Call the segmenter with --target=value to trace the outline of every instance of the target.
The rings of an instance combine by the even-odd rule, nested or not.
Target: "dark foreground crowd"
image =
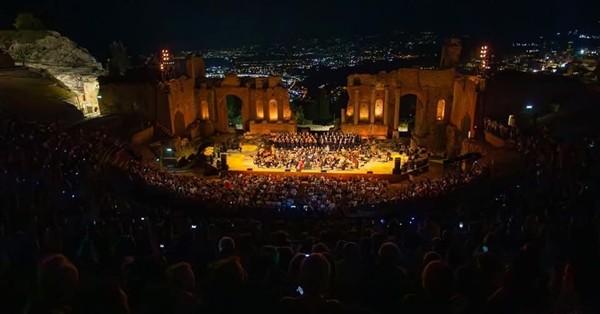
[[[155,204],[127,197],[127,183],[106,180],[107,164],[119,143],[99,132],[88,134],[61,131],[54,127],[20,122],[3,114],[0,132],[0,158],[3,205],[0,210],[0,313],[418,313],[599,313],[600,251],[599,230],[600,214],[597,187],[597,152],[587,152],[585,162],[547,163],[545,145],[533,146],[532,161],[519,179],[472,196],[473,200],[439,204],[434,210],[401,212],[394,216],[371,219],[213,219],[164,204]]]

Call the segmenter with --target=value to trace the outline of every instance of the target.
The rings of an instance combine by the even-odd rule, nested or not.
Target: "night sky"
[[[157,1],[115,0],[97,1],[75,0],[12,0],[4,1],[0,10],[0,25],[3,29],[10,28],[16,14],[25,11],[35,13],[50,28],[70,37],[99,57],[104,56],[110,41],[121,40],[134,52],[150,52],[165,46],[175,49],[194,49],[231,47],[255,43],[260,44],[288,41],[301,37],[349,36],[364,33],[390,32],[394,30],[430,30],[447,34],[467,32],[476,37],[505,37],[503,39],[524,33],[530,35],[542,32],[562,31],[577,27],[592,30],[600,28],[600,1],[594,0],[547,1],[533,0],[481,1],[419,0],[299,0],[278,1],[258,0],[198,0],[194,1],[172,0]]]

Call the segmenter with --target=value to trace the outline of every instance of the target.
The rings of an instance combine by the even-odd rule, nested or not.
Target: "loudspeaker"
[[[176,167],[177,161],[175,158],[163,158],[162,161],[163,166],[167,168],[172,168]]]
[[[220,156],[221,162],[221,166],[224,167],[227,165],[227,155],[225,153],[221,153]]]
[[[321,173],[325,173],[328,171],[324,169],[323,170],[322,168]]]
[[[373,174],[373,171],[367,171],[367,174]]]
[[[401,168],[401,158],[396,157],[394,160],[394,165],[393,172],[391,173],[396,174],[400,174],[402,173]]]
[[[289,172],[292,170],[288,168],[287,169],[286,167],[285,172]]]
[[[247,171],[252,171],[254,169],[252,168],[247,168]]]

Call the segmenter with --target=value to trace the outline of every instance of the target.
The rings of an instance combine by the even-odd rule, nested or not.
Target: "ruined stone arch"
[[[419,105],[419,103],[423,106],[426,104],[426,100],[427,100],[423,92],[419,90],[415,89],[410,89],[406,90],[402,89],[400,91],[399,97],[401,98],[406,95],[414,95],[417,97],[418,103]],[[423,107],[422,106],[421,108],[422,109]]]
[[[243,87],[235,88],[227,87],[229,88],[220,88],[216,90],[216,95],[217,117],[218,122],[221,126],[221,129],[227,129],[230,123],[228,114],[227,101],[228,97],[234,97],[240,100],[240,104],[241,124],[243,129],[247,129],[249,122],[250,118],[249,103],[249,96],[248,89]]]
[[[222,107],[224,105],[227,115],[226,117],[228,126],[236,129],[244,129],[245,122],[247,122],[243,119],[248,117],[244,115],[245,106],[247,106],[247,102],[245,102],[243,98],[233,94],[224,95]]]

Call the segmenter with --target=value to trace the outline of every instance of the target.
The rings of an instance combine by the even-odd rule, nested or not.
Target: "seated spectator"
[[[234,239],[230,237],[223,237],[219,240],[218,247],[218,256],[221,258],[228,258],[234,255],[236,250],[235,243]]]
[[[171,296],[173,300],[171,305],[170,312],[175,313],[195,313],[198,309],[198,302],[195,296],[195,276],[190,264],[186,262],[181,262],[169,267],[166,272],[167,281]]]
[[[102,285],[84,293],[79,293],[75,304],[73,314],[129,314],[130,312],[127,295],[116,285]]]
[[[351,304],[360,300],[362,301],[366,270],[361,260],[361,253],[358,245],[354,242],[346,242],[343,247],[341,258],[336,264],[334,282],[335,286],[334,291],[337,296],[344,302]]]
[[[453,271],[440,260],[436,260],[428,263],[421,275],[421,283],[422,293],[414,295],[408,295],[403,302],[403,309],[411,313],[454,313],[453,302],[457,303],[460,310],[462,304],[456,300],[452,300],[454,289]]]
[[[301,266],[303,262],[308,255],[303,253],[297,253],[291,260],[289,264],[287,276],[288,280],[288,290],[291,288],[291,293],[289,290],[287,295],[295,295],[297,292],[297,287],[300,285],[299,278]]]
[[[379,248],[376,262],[370,272],[368,287],[368,298],[372,308],[383,313],[387,313],[398,308],[400,297],[407,293],[408,288],[407,275],[406,269],[400,265],[401,258],[401,254],[400,250],[396,244],[392,242],[384,242]]]
[[[299,275],[299,282],[298,293],[301,295],[297,297],[284,297],[281,301],[282,310],[288,313],[340,313],[344,312],[344,308],[338,300],[326,298],[326,294],[329,288],[330,278],[330,265],[326,257],[319,253],[312,253],[302,263]]]
[[[79,276],[77,268],[64,255],[58,254],[45,257],[41,262],[39,266],[37,295],[31,304],[27,312],[32,314],[41,313],[68,313],[72,311],[73,303],[73,298],[75,294],[78,283]]]
[[[247,277],[245,271],[240,263],[239,258],[235,257],[221,259],[211,266],[205,282],[203,294],[203,308],[209,313],[238,313],[248,309],[250,301],[248,292],[245,288],[244,284]]]

